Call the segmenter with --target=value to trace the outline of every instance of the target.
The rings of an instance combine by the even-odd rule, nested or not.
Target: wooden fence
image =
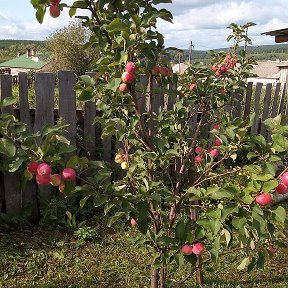
[[[76,145],[77,127],[77,123],[81,122],[83,127],[83,140],[84,150],[89,158],[94,158],[96,149],[96,143],[102,141],[103,157],[104,161],[111,161],[112,141],[110,137],[102,140],[96,138],[101,136],[96,132],[96,128],[93,124],[97,111],[95,102],[91,101],[85,103],[84,109],[80,111],[76,109],[76,93],[74,89],[76,81],[76,77],[73,71],[58,71],[58,86],[55,85],[56,74],[52,73],[36,73],[35,82],[35,89],[36,109],[31,112],[28,99],[28,78],[26,73],[19,73],[18,81],[19,87],[19,112],[10,107],[2,109],[1,113],[6,112],[17,113],[21,121],[27,124],[30,133],[39,131],[47,124],[54,124],[58,117],[62,117],[69,124],[67,136],[72,145]],[[239,99],[237,106],[229,105],[225,106],[227,111],[231,111],[234,115],[245,119],[253,109],[256,115],[255,121],[251,130],[252,133],[259,133],[268,138],[266,129],[263,121],[269,117],[282,113],[288,114],[287,96],[285,87],[278,83],[274,90],[271,84],[267,84],[265,88],[262,83],[258,83],[254,88],[252,83],[248,83],[245,99]],[[29,203],[32,207],[32,220],[38,220],[38,207],[37,194],[39,190],[43,193],[49,194],[52,191],[46,187],[39,187],[31,180],[24,188],[20,186],[19,176],[15,173],[0,174],[0,212],[11,214],[19,212],[23,207]],[[12,96],[12,75],[0,75],[1,99]],[[165,103],[163,95],[157,95],[154,102],[152,103],[153,111],[157,112],[160,106],[167,105],[168,109],[173,106],[173,100],[169,99]],[[147,106],[144,98],[139,95],[139,108],[143,112]],[[58,97],[59,108],[54,110],[55,90],[58,89]],[[194,117],[191,124],[195,126],[198,119]],[[0,161],[5,161],[5,156]]]

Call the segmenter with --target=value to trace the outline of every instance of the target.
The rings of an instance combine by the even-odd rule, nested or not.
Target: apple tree
[[[68,9],[71,17],[75,15],[82,20],[82,24],[92,30],[88,46],[101,48],[101,56],[95,66],[96,75],[93,79],[87,76],[80,77],[82,82],[79,100],[95,99],[102,116],[94,120],[103,126],[103,136],[115,136],[118,144],[115,159],[116,165],[122,166],[123,174],[111,178],[111,168],[98,162],[91,169],[90,177],[82,189],[90,190],[97,206],[103,206],[105,214],[110,216],[109,227],[122,217],[140,232],[135,239],[135,245],[147,247],[151,254],[151,288],[179,285],[185,280],[172,280],[169,269],[190,263],[190,274],[198,272],[198,282],[202,282],[199,271],[207,264],[218,259],[224,251],[241,250],[245,256],[237,269],[262,267],[265,256],[276,246],[281,244],[286,214],[283,207],[273,204],[274,193],[287,193],[288,177],[283,160],[288,148],[287,128],[283,125],[286,120],[280,115],[273,119],[268,119],[265,123],[271,134],[271,140],[267,141],[262,135],[250,135],[250,128],[253,123],[253,114],[242,121],[238,112],[253,62],[240,47],[241,42],[249,43],[250,39],[242,32],[254,23],[248,23],[245,27],[234,24],[232,37],[234,44],[230,52],[212,53],[212,62],[206,65],[198,63],[190,67],[183,77],[173,74],[167,57],[169,49],[164,47],[164,37],[156,30],[159,18],[172,23],[172,14],[164,8],[158,8],[158,4],[171,3],[171,0],[137,0],[133,1],[87,0],[76,1],[70,6],[60,1],[30,0],[36,10],[37,20],[42,22],[47,9],[54,18],[64,9]],[[158,110],[153,104],[159,100],[162,94],[165,100]],[[101,188],[94,192],[95,186]]]

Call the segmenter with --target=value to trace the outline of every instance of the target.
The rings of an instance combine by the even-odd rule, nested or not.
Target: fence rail
[[[83,129],[83,140],[84,150],[88,158],[94,158],[96,144],[102,141],[103,157],[104,161],[111,161],[112,155],[112,141],[111,137],[101,140],[93,123],[97,110],[95,102],[91,101],[85,103],[83,111],[76,110],[76,94],[74,89],[76,82],[76,77],[73,71],[58,71],[58,84],[56,88],[55,81],[56,73],[44,73],[40,72],[35,74],[35,93],[36,105],[35,109],[30,109],[28,95],[28,78],[26,73],[22,72],[18,74],[19,100],[19,111],[9,107],[2,109],[1,113],[8,112],[17,114],[20,120],[25,123],[31,133],[39,131],[48,123],[53,124],[60,117],[64,119],[66,123],[70,124],[66,136],[70,140],[72,145],[77,145],[77,126],[81,122]],[[257,83],[256,87],[249,81],[244,99],[239,99],[238,105],[234,106],[227,106],[227,111],[234,110],[237,116],[246,119],[253,110],[256,115],[255,120],[251,129],[251,133],[259,133],[268,139],[269,137],[264,124],[265,119],[275,116],[280,113],[288,114],[288,104],[286,91],[286,87],[277,82],[275,89],[272,88],[272,84],[268,84],[264,87],[262,83]],[[9,214],[18,212],[29,202],[33,210],[31,220],[38,220],[38,205],[37,194],[39,190],[49,195],[52,190],[41,187],[39,188],[33,181],[29,181],[25,188],[21,188],[17,173],[0,173],[0,212]],[[13,79],[11,75],[4,74],[0,76],[0,92],[1,99],[12,96],[12,89]],[[160,106],[164,106],[164,95],[157,95],[156,100],[151,103],[153,111],[157,112]],[[145,110],[146,105],[144,96],[137,95],[139,102],[139,106],[142,112]],[[175,99],[168,99],[166,103],[168,110],[172,107]],[[55,111],[54,100],[56,94],[58,95],[59,108]],[[197,123],[197,114],[191,121],[192,129]],[[5,157],[1,157],[0,161],[6,162]],[[141,78],[141,82],[146,80]],[[54,92],[58,88],[58,93]]]

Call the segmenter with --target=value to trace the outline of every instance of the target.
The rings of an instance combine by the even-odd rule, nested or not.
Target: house
[[[49,63],[48,59],[44,59],[44,55],[42,54],[36,55],[36,49],[26,49],[26,54],[22,54],[22,56],[18,51],[17,57],[12,59],[5,62],[0,63],[0,73],[7,73],[12,75],[13,76],[17,76],[19,72],[29,72],[30,70],[37,71],[41,70]]]
[[[182,74],[186,71],[185,70],[190,66],[184,63],[178,63],[172,66],[172,68],[173,72],[176,73]]]

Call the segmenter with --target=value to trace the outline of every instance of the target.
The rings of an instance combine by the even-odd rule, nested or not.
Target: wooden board
[[[259,122],[260,118],[259,120],[260,101],[261,92],[263,84],[264,83],[257,83],[256,86],[255,96],[254,109],[255,117],[254,122],[251,128],[251,133],[254,134],[258,133]]]
[[[266,138],[267,135],[266,134],[267,131],[264,122],[268,117],[269,115],[269,111],[271,99],[272,89],[272,85],[273,84],[269,83],[266,85],[266,89],[264,101],[264,105],[262,117],[260,132],[260,134]]]

